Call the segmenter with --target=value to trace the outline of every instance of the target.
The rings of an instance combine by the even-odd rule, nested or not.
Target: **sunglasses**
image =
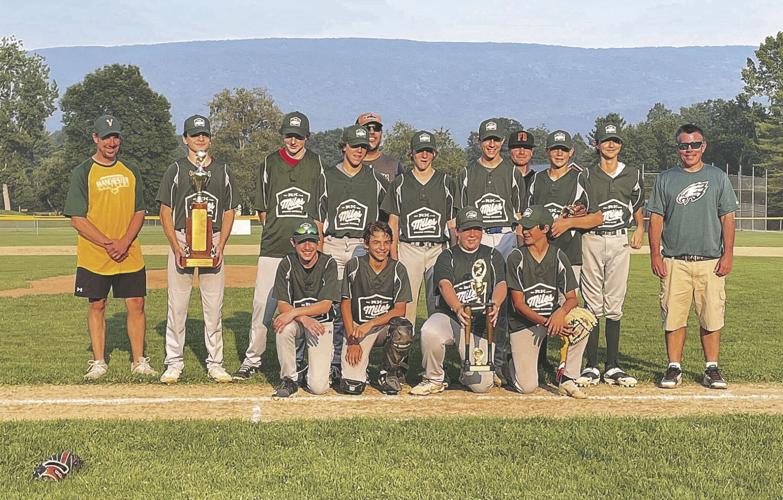
[[[298,227],[294,231],[296,235],[313,235],[318,236],[318,231],[316,227],[311,224],[307,225],[303,225]]]
[[[380,124],[371,124],[366,126],[367,130],[371,132],[381,132],[383,128],[384,127]]]
[[[703,141],[692,141],[694,142],[686,143],[678,143],[677,145],[677,149],[681,151],[687,151],[689,148],[695,150],[701,149],[703,145]]]

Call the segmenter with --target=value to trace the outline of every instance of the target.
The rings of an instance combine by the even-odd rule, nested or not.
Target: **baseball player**
[[[255,205],[259,220],[263,226],[254,294],[249,342],[242,365],[233,375],[234,380],[246,380],[260,371],[262,354],[266,351],[267,333],[277,306],[272,296],[273,281],[271,277],[275,275],[282,258],[290,252],[290,236],[300,223],[316,215],[318,184],[325,173],[319,155],[305,147],[310,133],[308,117],[297,111],[284,115],[279,131],[284,146],[266,156],[257,176]]]
[[[304,337],[308,356],[307,389],[314,394],[324,394],[329,388],[329,374],[333,351],[333,305],[341,300],[336,264],[333,258],[318,252],[317,247],[321,241],[319,231],[314,220],[306,220],[298,225],[292,234],[291,241],[295,251],[283,258],[277,269],[272,296],[276,300],[279,314],[272,323],[276,334],[277,353],[280,366],[281,385],[276,389],[274,397],[288,397],[297,392],[299,385],[296,358],[296,339]]]
[[[368,254],[353,258],[345,265],[345,277],[342,283],[341,311],[345,322],[346,341],[341,351],[342,375],[339,388],[343,393],[357,395],[362,394],[367,382],[367,369],[372,346],[384,345],[384,354],[378,384],[380,390],[387,394],[397,394],[401,390],[407,367],[407,359],[413,339],[412,325],[403,318],[407,304],[411,299],[411,292],[406,269],[400,262],[389,258],[392,236],[391,228],[384,222],[378,221],[370,224],[364,232],[363,240]]]
[[[366,166],[371,166],[377,174],[384,177],[388,184],[405,171],[401,161],[386,154],[381,151],[381,147],[383,138],[383,126],[381,116],[376,113],[370,112],[366,112],[357,117],[355,124],[365,127],[369,133],[369,146],[367,154],[362,163]]]
[[[408,271],[413,299],[408,304],[405,317],[415,326],[416,320],[419,291],[423,279],[425,287],[428,315],[435,313],[433,271],[435,262],[449,240],[449,235],[454,233],[454,188],[452,178],[444,173],[435,171],[431,165],[437,156],[437,148],[435,134],[421,130],[414,133],[411,139],[411,152],[414,168],[395,179],[381,207],[389,214],[389,221],[394,237],[391,249],[392,259],[399,259]]]
[[[597,141],[599,165],[590,169],[586,181],[586,189],[591,207],[597,208],[598,212],[582,217],[582,223],[590,217],[597,217],[596,225],[582,236],[582,248],[581,291],[587,308],[598,317],[606,316],[606,351],[605,370],[602,377],[598,367],[598,347],[600,326],[596,325],[590,333],[586,351],[587,365],[576,382],[579,386],[594,385],[601,380],[608,384],[629,387],[635,386],[637,381],[620,367],[618,362],[620,326],[630,264],[630,251],[627,233],[633,220],[637,227],[630,240],[630,246],[639,249],[643,242],[643,179],[639,168],[626,165],[617,159],[622,147],[622,139],[615,124],[607,124],[598,132]],[[580,218],[565,218],[564,222],[577,222]]]
[[[342,281],[345,264],[352,258],[366,253],[363,239],[364,231],[368,224],[379,219],[380,205],[388,190],[388,185],[383,177],[377,174],[372,167],[364,166],[363,162],[370,144],[368,130],[359,124],[344,128],[340,145],[343,151],[343,160],[334,167],[326,170],[318,188],[318,220],[323,226],[324,240],[323,249],[324,253],[334,258],[337,264],[338,279]],[[334,383],[339,377],[341,353],[344,334],[342,317],[338,310],[334,327],[334,355],[332,363],[332,378]]]
[[[732,271],[735,230],[735,212],[739,206],[727,175],[719,168],[704,165],[702,158],[708,144],[703,132],[697,125],[685,124],[676,131],[675,138],[681,165],[663,172],[657,177],[647,208],[650,212],[649,235],[652,271],[661,281],[661,308],[669,366],[660,383],[662,388],[674,388],[681,382],[682,370],[680,365],[685,341],[687,322],[691,304],[695,302],[700,325],[700,336],[705,359],[704,386],[715,389],[725,389],[727,384],[718,367],[721,329],[724,325],[725,303],[725,277]]]
[[[167,270],[168,288],[168,308],[166,328],[166,369],[160,379],[163,384],[177,384],[184,366],[184,353],[187,315],[194,275],[194,268],[182,268],[181,261],[187,244],[185,230],[190,202],[196,195],[196,191],[190,180],[190,172],[195,171],[197,162],[197,152],[207,152],[204,168],[212,174],[202,193],[208,204],[207,216],[211,221],[217,266],[213,268],[198,268],[199,284],[202,301],[204,324],[204,339],[208,355],[206,362],[209,377],[219,383],[230,383],[232,379],[223,367],[222,311],[225,282],[223,262],[225,246],[230,236],[238,200],[233,191],[233,175],[228,166],[212,157],[208,151],[211,141],[210,121],[205,117],[198,114],[185,119],[183,141],[187,148],[187,157],[176,161],[168,167],[162,178],[156,199],[160,204],[160,218],[164,233],[169,243]]]
[[[95,153],[72,171],[63,212],[71,221],[71,225],[78,232],[75,296],[88,298],[88,326],[93,354],[84,380],[97,380],[108,372],[108,366],[104,357],[106,329],[105,322],[105,310],[109,289],[113,290],[114,297],[124,299],[127,311],[127,330],[131,348],[132,362],[131,373],[148,376],[158,375],[149,364],[149,358],[144,356],[146,275],[145,266],[137,236],[143,225],[145,211],[142,180],[138,168],[116,158],[122,142],[121,124],[118,119],[108,114],[95,119],[92,137],[96,147]]]
[[[535,145],[535,139],[531,132],[523,130],[513,131],[509,134],[507,143],[511,160],[524,179],[526,187],[530,185],[535,174],[529,164],[532,158]]]
[[[509,315],[510,344],[512,358],[508,367],[510,383],[518,392],[531,393],[538,387],[537,359],[544,338],[565,333],[565,315],[578,304],[576,290],[578,286],[569,261],[564,252],[548,242],[548,234],[553,222],[551,212],[542,205],[531,205],[525,211],[519,223],[522,229],[525,246],[512,250],[507,263],[507,281],[513,309]],[[574,382],[579,373],[586,342],[569,346],[565,369],[559,385],[559,394],[581,399],[587,397]],[[565,295],[565,302],[560,306],[559,293]]]
[[[423,380],[409,392],[413,395],[423,396],[441,392],[446,388],[444,365],[446,346],[457,345],[459,353],[464,363],[464,330],[468,317],[463,305],[482,303],[473,307],[472,332],[472,344],[488,353],[487,339],[483,337],[487,314],[492,324],[497,324],[500,308],[494,307],[487,313],[483,304],[490,301],[497,305],[505,303],[507,289],[503,257],[498,250],[481,243],[483,232],[482,214],[477,208],[468,207],[460,210],[456,218],[458,244],[443,251],[436,261],[434,272],[434,280],[438,285],[436,313],[427,319],[421,329],[422,364],[425,372]],[[460,381],[474,392],[484,393],[490,390],[494,384],[492,372],[461,373]],[[477,296],[475,288],[471,285],[475,280],[484,283],[483,296]]]

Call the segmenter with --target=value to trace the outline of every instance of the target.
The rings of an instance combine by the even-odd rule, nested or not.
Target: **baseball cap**
[[[474,207],[466,207],[461,209],[460,209],[456,217],[456,224],[458,229],[462,230],[472,228],[484,228],[483,219],[480,210]]]
[[[619,134],[619,128],[614,124],[607,124],[600,129],[598,135],[597,140],[599,144],[609,139],[616,139],[622,142],[622,138]]]
[[[360,125],[352,125],[344,129],[342,134],[341,143],[345,145],[354,146],[364,145],[369,147],[369,133],[367,129]]]
[[[433,151],[437,150],[435,135],[427,131],[419,130],[414,133],[410,143],[412,152],[416,153],[426,149],[429,149]]]
[[[364,126],[371,123],[381,124],[382,126],[382,121],[381,116],[376,113],[370,112],[365,112],[358,116],[356,120],[355,124]]]
[[[549,225],[551,229],[553,222],[553,218],[550,212],[542,205],[532,205],[525,209],[520,220],[514,223],[520,225],[524,228],[531,228],[540,225]]]
[[[565,147],[571,150],[573,146],[572,143],[572,139],[569,133],[563,130],[556,130],[547,136],[546,144],[546,148],[549,149],[555,147]]]
[[[112,134],[116,134],[121,136],[121,122],[116,118],[108,114],[98,117],[94,122],[94,132],[102,139]]]
[[[201,115],[193,115],[186,119],[184,123],[184,134],[188,136],[194,136],[203,133],[211,136],[210,125],[209,119]]]
[[[299,224],[294,230],[292,236],[295,243],[300,243],[306,241],[312,241],[316,242],[319,241],[319,232],[315,222],[311,219],[307,219]]]
[[[513,131],[509,134],[508,141],[508,147],[509,149],[522,147],[531,149],[535,147],[535,140],[533,134],[527,131],[523,130],[519,130],[517,131]]]
[[[309,121],[306,115],[298,111],[287,113],[283,118],[279,133],[284,136],[292,134],[305,138],[308,137],[310,132],[309,127]]]
[[[502,129],[498,120],[493,118],[482,121],[480,125],[479,130],[479,138],[481,142],[489,138],[494,138],[501,139],[505,136],[505,132]]]

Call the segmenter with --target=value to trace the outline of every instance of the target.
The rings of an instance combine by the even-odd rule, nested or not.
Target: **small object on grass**
[[[65,479],[70,472],[80,470],[84,464],[83,460],[77,455],[71,451],[64,451],[53,455],[41,463],[35,470],[33,474],[33,479],[38,479],[52,481],[59,481]]]

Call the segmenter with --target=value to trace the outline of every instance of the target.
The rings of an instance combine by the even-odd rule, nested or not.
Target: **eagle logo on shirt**
[[[684,206],[697,201],[705,195],[709,185],[709,181],[699,181],[691,184],[684,188],[676,197],[676,203]]]

